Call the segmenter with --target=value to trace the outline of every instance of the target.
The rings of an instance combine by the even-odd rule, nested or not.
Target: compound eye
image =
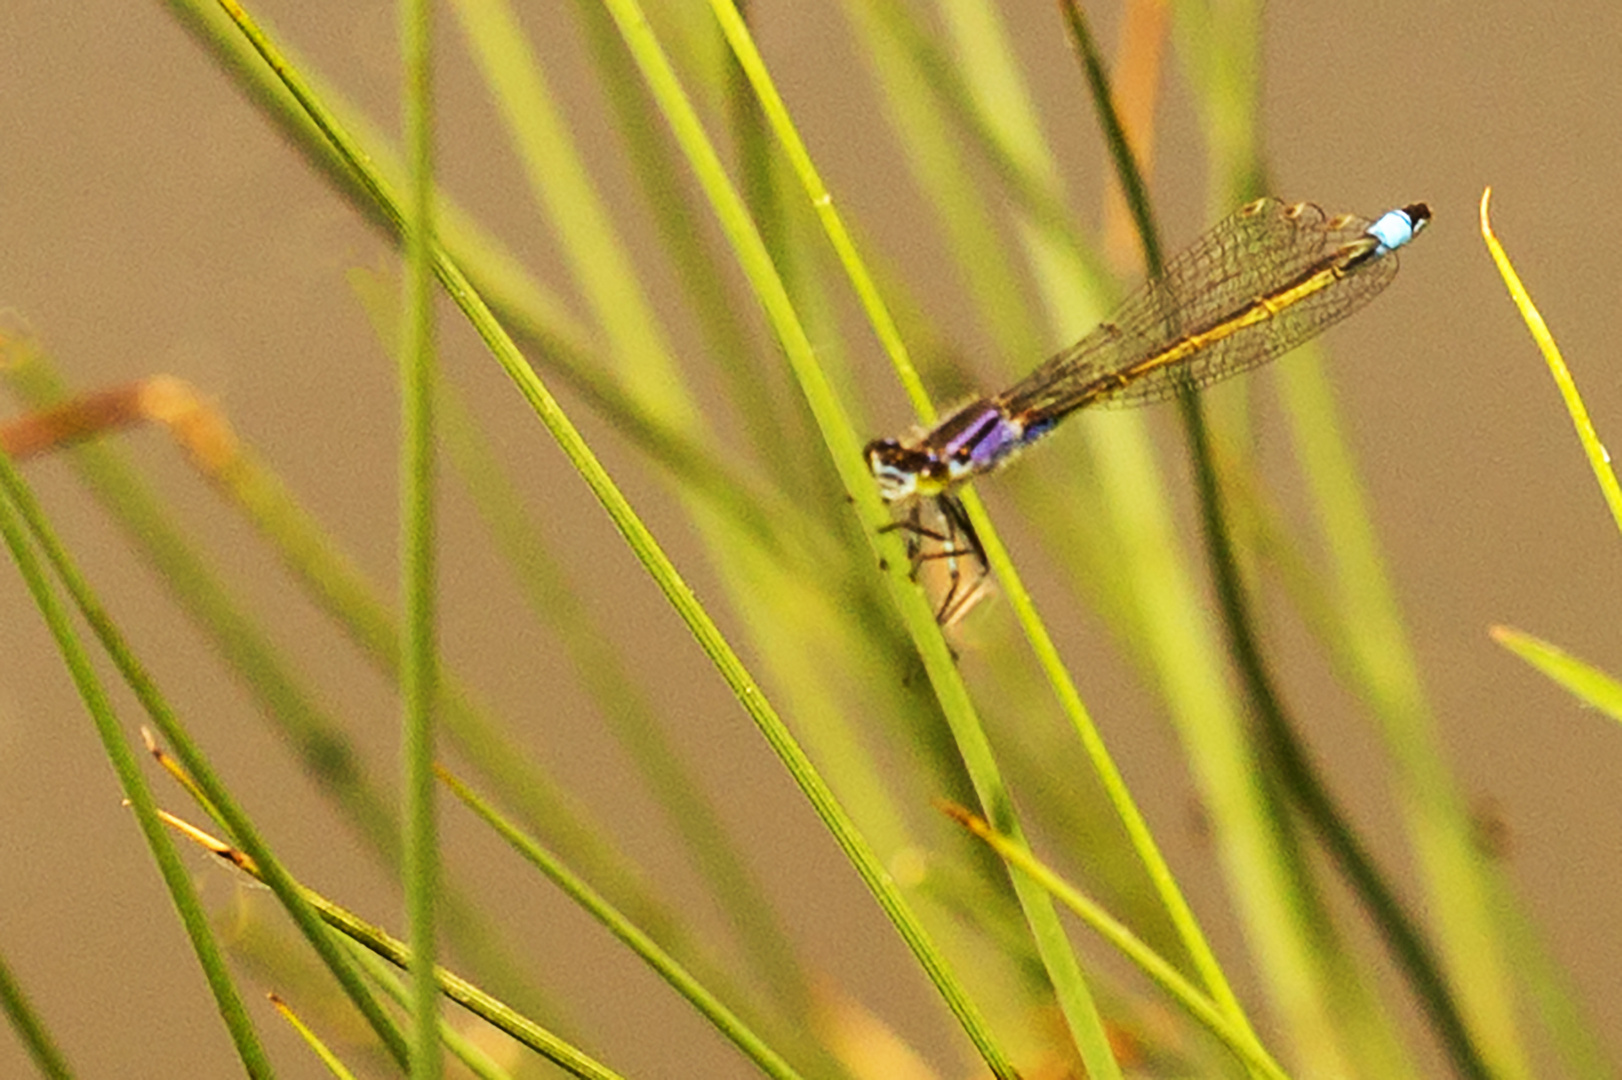
[[[893,438],[887,438],[870,441],[864,449],[864,458],[870,462],[892,460],[900,453],[901,449],[899,441]]]

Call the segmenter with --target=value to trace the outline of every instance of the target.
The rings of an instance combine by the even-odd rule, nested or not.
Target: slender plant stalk
[[[402,430],[400,468],[401,592],[404,602],[401,684],[403,710],[404,802],[406,907],[412,953],[413,1080],[438,1080],[444,1070],[439,1038],[438,990],[435,980],[440,863],[435,813],[436,785],[433,778],[438,688],[437,656],[435,450],[434,398],[437,384],[434,313],[433,37],[430,0],[400,0],[404,95],[405,142],[410,170],[410,205],[403,224],[406,261],[401,341]]]
[[[1157,279],[1164,270],[1163,250],[1154,221],[1146,184],[1114,104],[1101,57],[1094,43],[1077,0],[1065,0],[1063,6],[1071,39],[1086,72],[1095,108],[1120,182],[1138,230],[1150,276]],[[1255,1037],[1244,1010],[1179,891],[1167,892],[1168,909],[1201,976],[1228,1018]],[[1180,395],[1189,409],[1199,409],[1191,393]]]
[[[20,983],[12,973],[4,958],[0,956],[0,1006],[41,1075],[51,1080],[71,1080],[74,1074],[64,1054],[60,1049]]]
[[[635,0],[609,0],[609,9],[707,195],[781,341],[861,517],[870,541],[893,566],[903,565],[904,555],[899,539],[882,533],[887,517],[860,463],[859,442],[821,370],[816,366],[814,353],[745,206],[732,186],[692,107]],[[986,1029],[984,1021],[887,875],[870,861],[874,856],[835,803],[808,789],[814,806],[830,828],[994,1072],[1000,1076],[1010,1075],[1013,1069]],[[915,632],[936,642],[926,660],[933,671],[951,671],[951,662],[926,603],[907,587],[904,613]]]

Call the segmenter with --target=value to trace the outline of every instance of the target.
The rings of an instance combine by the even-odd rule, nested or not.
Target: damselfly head
[[[941,464],[932,456],[918,449],[905,446],[896,438],[873,440],[866,446],[864,453],[868,466],[878,485],[881,496],[886,502],[898,503],[918,494],[933,494],[944,485],[935,475],[941,471]]]

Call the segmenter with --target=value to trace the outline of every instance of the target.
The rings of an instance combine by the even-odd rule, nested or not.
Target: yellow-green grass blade
[[[1597,709],[1614,720],[1622,723],[1622,682],[1550,643],[1527,633],[1505,626],[1494,626],[1489,633],[1493,639],[1574,695],[1585,704]]]
[[[1622,486],[1618,482],[1609,454],[1599,437],[1569,369],[1550,331],[1492,229],[1489,217],[1491,187],[1484,189],[1480,205],[1480,226],[1484,240],[1513,300],[1542,354],[1570,415],[1585,454],[1616,524],[1622,530]]]

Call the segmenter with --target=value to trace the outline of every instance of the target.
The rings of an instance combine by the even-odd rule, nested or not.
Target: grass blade
[[[1484,240],[1516,306],[1544,357],[1570,415],[1582,446],[1616,524],[1622,530],[1622,488],[1612,467],[1610,455],[1599,438],[1569,369],[1550,331],[1492,229],[1489,216],[1491,187],[1484,189],[1480,205],[1480,226]]]
[[[1585,703],[1622,723],[1622,682],[1544,640],[1506,626],[1495,626],[1489,631],[1493,640],[1505,647]]]
[[[401,319],[400,588],[404,609],[401,667],[405,901],[411,948],[413,1045],[411,1080],[438,1080],[443,1071],[435,966],[441,869],[435,808],[437,788],[433,778],[439,693],[436,564],[436,444],[434,410],[437,376],[434,311],[433,39],[430,0],[400,0],[404,98],[403,109],[410,182],[410,207],[402,222],[406,261]]]

